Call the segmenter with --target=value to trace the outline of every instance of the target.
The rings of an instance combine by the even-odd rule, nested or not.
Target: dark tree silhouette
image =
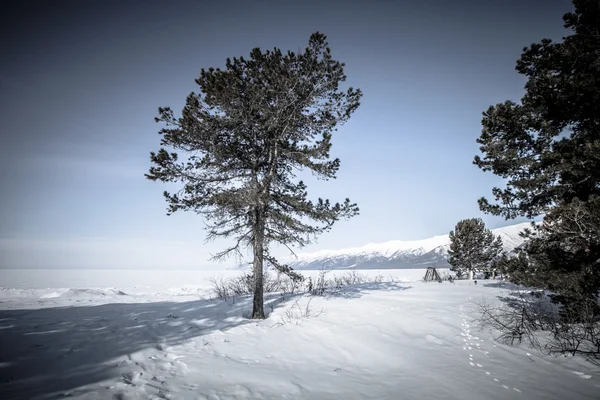
[[[348,199],[334,204],[320,198],[314,202],[309,200],[306,185],[296,177],[296,171],[309,170],[320,179],[335,179],[341,160],[330,158],[332,134],[337,126],[345,122],[358,107],[362,92],[358,89],[340,90],[340,83],[345,82],[344,64],[333,59],[325,35],[313,33],[304,51],[283,53],[278,49],[263,51],[255,47],[248,58],[227,59],[225,69],[202,69],[198,80],[199,92],[188,95],[181,117],[176,118],[171,108],[160,108],[157,121],[167,125],[160,131],[162,148],[156,153],[151,153],[152,167],[147,175],[147,179],[183,183],[183,188],[175,194],[165,192],[169,214],[179,210],[190,210],[202,215],[209,226],[207,240],[220,237],[233,239],[233,244],[214,256],[217,261],[233,255],[241,256],[240,250],[250,248],[253,252],[253,277],[255,286],[252,318],[264,318],[263,301],[263,267],[266,262],[287,273],[294,274],[291,268],[280,264],[269,252],[269,245],[278,243],[288,247],[307,245],[319,234],[330,229],[335,222],[358,214],[358,207]],[[180,153],[186,156],[179,161]]]
[[[449,232],[450,246],[448,253],[449,257],[448,262],[452,265],[451,270],[457,273],[458,276],[462,276],[464,272],[468,273],[468,279],[473,279],[473,273],[478,272],[489,271],[493,263],[500,255],[502,251],[502,241],[500,237],[495,237],[489,229],[486,229],[483,220],[479,218],[460,220],[456,225],[455,230]]]

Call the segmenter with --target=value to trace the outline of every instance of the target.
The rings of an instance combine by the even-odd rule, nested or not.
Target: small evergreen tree
[[[208,239],[233,237],[233,245],[214,256],[217,261],[233,255],[241,256],[242,249],[251,249],[253,253],[253,274],[254,294],[252,318],[264,318],[263,299],[263,265],[268,263],[293,276],[293,271],[270,255],[269,248],[273,243],[289,246],[306,246],[317,235],[328,230],[341,218],[349,218],[358,214],[358,207],[348,199],[341,203],[332,204],[327,200],[309,201],[306,184],[296,178],[296,172],[304,169],[325,180],[335,178],[341,161],[330,157],[332,134],[340,124],[346,122],[359,105],[362,91],[351,88],[344,91],[338,86],[346,80],[343,64],[333,59],[324,34],[314,33],[304,51],[283,53],[278,49],[263,51],[257,48],[250,53],[250,57],[227,59],[225,69],[202,69],[197,80],[201,93],[190,93],[180,117],[176,118],[171,108],[160,108],[156,121],[165,123],[166,127],[160,130],[162,148],[156,153],[151,153],[152,166],[146,177],[154,181],[183,183],[183,188],[177,193],[163,193],[169,205],[168,214],[181,210],[190,210],[202,215],[208,225]],[[179,162],[179,154],[184,154],[184,159]]]
[[[474,272],[491,272],[492,264],[501,254],[502,250],[502,241],[500,237],[495,237],[490,230],[486,229],[483,220],[479,218],[460,220],[456,225],[455,230],[449,232],[450,242],[450,247],[448,253],[448,261],[451,266],[451,270],[455,272],[459,277],[466,273],[468,274],[468,279],[472,281]]]

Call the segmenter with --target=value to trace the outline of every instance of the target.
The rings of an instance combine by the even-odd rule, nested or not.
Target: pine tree
[[[521,216],[531,218],[546,213],[559,203],[567,203],[577,198],[586,202],[591,196],[600,195],[600,2],[596,0],[575,0],[575,12],[564,15],[565,27],[573,30],[574,34],[566,37],[558,44],[547,38],[526,48],[517,63],[516,70],[527,77],[526,92],[519,104],[509,101],[492,106],[483,113],[481,137],[477,139],[484,157],[475,156],[474,163],[483,170],[492,172],[508,181],[505,189],[493,188],[496,205],[483,198],[479,200],[480,208],[485,212],[510,218]]]
[[[493,188],[494,204],[483,198],[479,200],[480,208],[485,212],[511,219],[520,216],[531,218],[544,215],[544,222],[524,234],[530,241],[522,248],[523,256],[506,264],[513,268],[514,276],[521,282],[549,289],[566,299],[597,302],[597,297],[600,286],[600,225],[598,221],[600,217],[600,0],[574,0],[575,11],[564,15],[564,26],[573,32],[560,42],[544,39],[525,48],[517,63],[516,70],[527,77],[526,91],[520,103],[509,101],[491,107],[483,113],[482,132],[478,140],[484,158],[476,156],[474,163],[484,171],[490,171],[506,180],[506,188]]]
[[[311,35],[307,46],[303,51],[283,53],[280,49],[261,51],[258,47],[252,50],[249,57],[227,59],[225,69],[214,68],[202,69],[197,81],[199,92],[188,95],[181,117],[176,118],[171,108],[160,108],[157,121],[167,125],[160,131],[162,148],[156,153],[151,153],[152,166],[146,177],[155,181],[183,183],[183,188],[176,193],[163,193],[169,205],[167,215],[180,210],[193,211],[203,216],[207,224],[207,241],[218,237],[233,238],[233,244],[214,256],[215,261],[236,255],[241,257],[241,250],[251,249],[253,253],[254,296],[252,318],[264,318],[263,301],[263,267],[269,264],[286,273],[293,273],[289,267],[281,264],[268,251],[274,242],[287,247],[308,245],[318,234],[329,230],[336,221],[358,215],[358,207],[348,199],[334,204],[320,198],[315,203],[308,198],[307,186],[297,178],[296,171],[309,170],[318,178],[326,180],[335,178],[341,161],[330,157],[332,134],[358,108],[362,92],[358,89],[340,90],[340,84],[345,81],[344,64],[333,59],[325,36],[318,32]],[[179,154],[185,155],[179,162]]]
[[[483,220],[479,218],[460,220],[456,225],[455,230],[449,232],[450,242],[450,246],[448,253],[451,270],[457,273],[458,276],[462,276],[465,272],[468,273],[468,279],[472,281],[474,272],[491,272],[494,261],[501,255],[502,249],[502,241],[500,236],[495,237],[489,229],[486,229]]]

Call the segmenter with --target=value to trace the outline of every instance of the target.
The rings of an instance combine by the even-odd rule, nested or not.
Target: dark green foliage
[[[484,158],[476,156],[474,163],[485,171],[490,171],[508,180],[506,189],[494,188],[495,205],[483,198],[478,201],[483,211],[509,218],[524,216],[531,218],[549,211],[554,205],[578,198],[585,202],[591,195],[600,194],[600,10],[598,0],[575,0],[576,12],[564,15],[565,26],[575,32],[559,43],[545,39],[526,48],[517,63],[516,70],[527,77],[526,92],[520,103],[510,101],[492,106],[483,113],[483,131],[478,141]]]
[[[575,309],[595,310],[598,315],[597,297],[600,286],[600,27],[600,2],[596,0],[574,0],[575,12],[564,15],[565,27],[573,31],[559,43],[545,39],[526,48],[517,63],[517,71],[527,77],[526,92],[519,104],[509,101],[489,108],[483,115],[483,130],[478,142],[484,158],[475,157],[474,163],[485,171],[491,171],[507,180],[506,189],[494,188],[495,205],[483,198],[478,201],[483,211],[508,218],[544,216],[544,222],[525,234],[528,239],[517,258],[505,259],[501,263],[515,281],[551,290],[566,312]]]
[[[334,204],[320,198],[315,202],[309,200],[306,185],[295,177],[298,170],[309,170],[317,177],[326,180],[335,178],[340,165],[340,159],[330,159],[332,134],[358,107],[362,92],[357,89],[340,90],[340,84],[345,81],[344,64],[333,59],[324,34],[314,33],[310,38],[307,48],[299,53],[254,49],[249,58],[228,58],[224,69],[202,69],[198,80],[199,92],[188,95],[181,117],[176,118],[171,108],[160,108],[157,121],[167,125],[160,131],[162,148],[156,153],[151,153],[152,167],[147,175],[147,179],[183,183],[183,188],[177,193],[165,192],[170,214],[178,210],[193,211],[202,215],[208,225],[208,240],[219,237],[233,238],[234,244],[213,257],[219,259],[241,254],[242,249],[251,248],[254,254],[255,296],[253,317],[262,319],[262,280],[263,260],[284,272],[292,274],[290,267],[281,265],[269,253],[269,245],[278,243],[288,247],[307,245],[319,234],[330,229],[337,220],[358,214],[358,207],[348,199]],[[182,161],[177,160],[180,153],[186,155]]]
[[[483,220],[479,218],[472,218],[459,221],[456,226],[454,231],[450,231],[450,247],[448,251],[448,262],[452,265],[451,270],[455,272],[460,277],[466,273],[469,275],[469,279],[473,279],[473,272],[491,272],[493,263],[500,255],[502,251],[502,241],[500,237],[495,237],[490,230],[486,229]]]
[[[600,275],[598,271],[600,264],[600,196],[592,196],[585,202],[577,199],[569,203],[557,206],[546,215],[543,223],[536,229],[525,234],[528,240],[522,248],[518,257],[507,260],[504,266],[514,282],[542,288],[554,292],[553,298],[567,307],[579,306],[590,301],[597,305],[598,288],[600,288]],[[586,309],[592,309],[588,304]]]

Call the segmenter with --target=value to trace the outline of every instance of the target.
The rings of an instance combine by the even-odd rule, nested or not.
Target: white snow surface
[[[0,399],[53,399],[67,397],[77,399],[469,399],[600,399],[600,368],[575,357],[548,357],[524,346],[511,347],[495,342],[492,332],[475,330],[473,301],[482,298],[493,303],[512,289],[495,281],[427,283],[419,282],[424,270],[363,271],[368,274],[382,273],[404,278],[405,282],[354,285],[334,296],[319,297],[266,295],[268,318],[259,322],[245,318],[251,307],[251,299],[242,297],[228,302],[206,299],[209,277],[220,273],[195,274],[185,273],[185,285],[171,286],[182,278],[165,274],[153,279],[153,271],[129,271],[129,280],[112,286],[126,275],[117,275],[113,282],[108,275],[98,283],[115,287],[80,287],[66,275],[62,276],[63,289],[22,286],[0,290]],[[6,279],[6,271],[0,271],[2,285],[27,279]],[[310,317],[299,317],[308,308]]]
[[[378,257],[390,257],[398,253],[408,253],[416,255],[424,254],[437,249],[441,252],[446,252],[450,243],[449,235],[447,234],[420,240],[412,240],[408,241],[396,240],[379,243],[370,243],[364,246],[331,250],[322,250],[314,252],[304,253],[297,254],[297,257],[290,257],[287,262],[295,263],[310,262],[322,259],[330,259],[338,257],[365,256]],[[526,228],[530,228],[532,223],[526,222],[491,230],[494,235],[502,238],[504,249],[509,251],[523,243],[523,239],[518,235]]]

